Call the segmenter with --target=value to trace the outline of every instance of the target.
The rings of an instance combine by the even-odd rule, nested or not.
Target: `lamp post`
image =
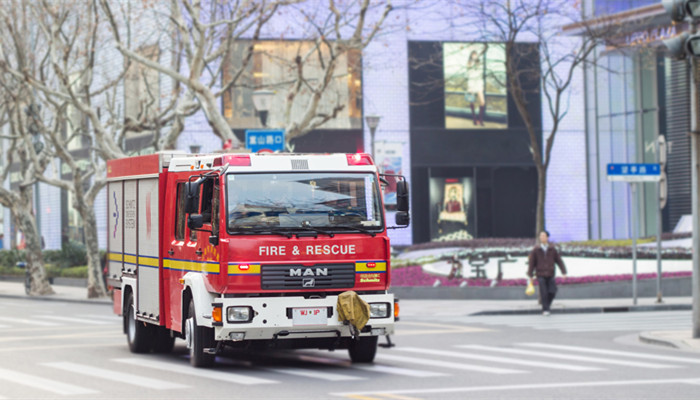
[[[365,116],[365,120],[370,130],[371,140],[370,139],[371,145],[371,151],[372,159],[375,160],[375,133],[380,121],[381,117],[382,116],[372,115]]]
[[[271,102],[274,95],[274,91],[268,90],[258,90],[253,92],[252,97],[255,108],[258,113],[262,126],[265,127],[267,126],[267,122],[268,112],[271,106]]]

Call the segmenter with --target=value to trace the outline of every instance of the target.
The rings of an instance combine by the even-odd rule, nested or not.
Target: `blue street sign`
[[[661,177],[661,170],[660,165],[655,163],[643,164],[632,163],[628,164],[611,163],[607,165],[607,176],[609,181],[640,182],[658,182]]]
[[[272,152],[278,151],[281,152],[285,150],[285,145],[284,130],[246,130],[245,148],[254,153],[256,153],[262,150]]]

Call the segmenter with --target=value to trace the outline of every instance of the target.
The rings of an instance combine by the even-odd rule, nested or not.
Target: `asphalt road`
[[[667,312],[533,316],[467,317],[456,311],[442,313],[425,313],[420,301],[402,303],[403,316],[393,341],[398,345],[391,349],[380,349],[374,365],[352,365],[345,351],[270,351],[263,354],[229,354],[217,358],[217,366],[212,371],[190,368],[183,340],[177,340],[174,353],[165,355],[137,355],[129,353],[119,320],[108,305],[0,299],[0,399],[188,399],[207,398],[286,399],[494,399],[498,398],[529,399],[557,398],[562,399],[698,399],[700,391],[700,354],[642,344],[635,338],[637,333],[648,328],[673,329],[689,325],[690,312]]]

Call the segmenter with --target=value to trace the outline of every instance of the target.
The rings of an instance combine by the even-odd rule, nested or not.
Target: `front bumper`
[[[334,295],[321,299],[307,299],[301,296],[295,297],[217,298],[214,304],[221,305],[223,312],[222,325],[214,326],[215,340],[220,341],[305,339],[316,338],[340,338],[353,336],[350,326],[344,324],[338,320],[338,313],[336,308],[338,296]],[[389,303],[389,316],[385,318],[370,318],[365,329],[361,331],[360,336],[366,336],[389,335],[394,333],[394,294],[372,294],[359,296],[368,303]],[[297,308],[320,308],[328,311],[324,319],[311,324],[295,324],[291,310]],[[228,322],[226,316],[226,309],[235,306],[252,307],[253,315],[251,322]]]

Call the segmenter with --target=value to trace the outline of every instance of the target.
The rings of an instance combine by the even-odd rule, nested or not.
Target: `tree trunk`
[[[96,220],[93,207],[86,205],[81,216],[83,219],[83,225],[88,262],[87,298],[92,298],[105,297],[107,293],[103,278],[103,267],[100,261],[98,235],[96,225]]]
[[[27,268],[30,275],[30,288],[29,295],[31,296],[55,294],[48,281],[43,265],[41,238],[36,225],[36,220],[32,212],[31,202],[27,203],[19,204],[12,210],[13,216],[24,236],[26,246]]]
[[[537,166],[538,181],[537,194],[536,219],[536,228],[535,237],[538,237],[539,233],[546,229],[545,226],[545,206],[546,194],[547,176],[547,172],[544,166]]]

